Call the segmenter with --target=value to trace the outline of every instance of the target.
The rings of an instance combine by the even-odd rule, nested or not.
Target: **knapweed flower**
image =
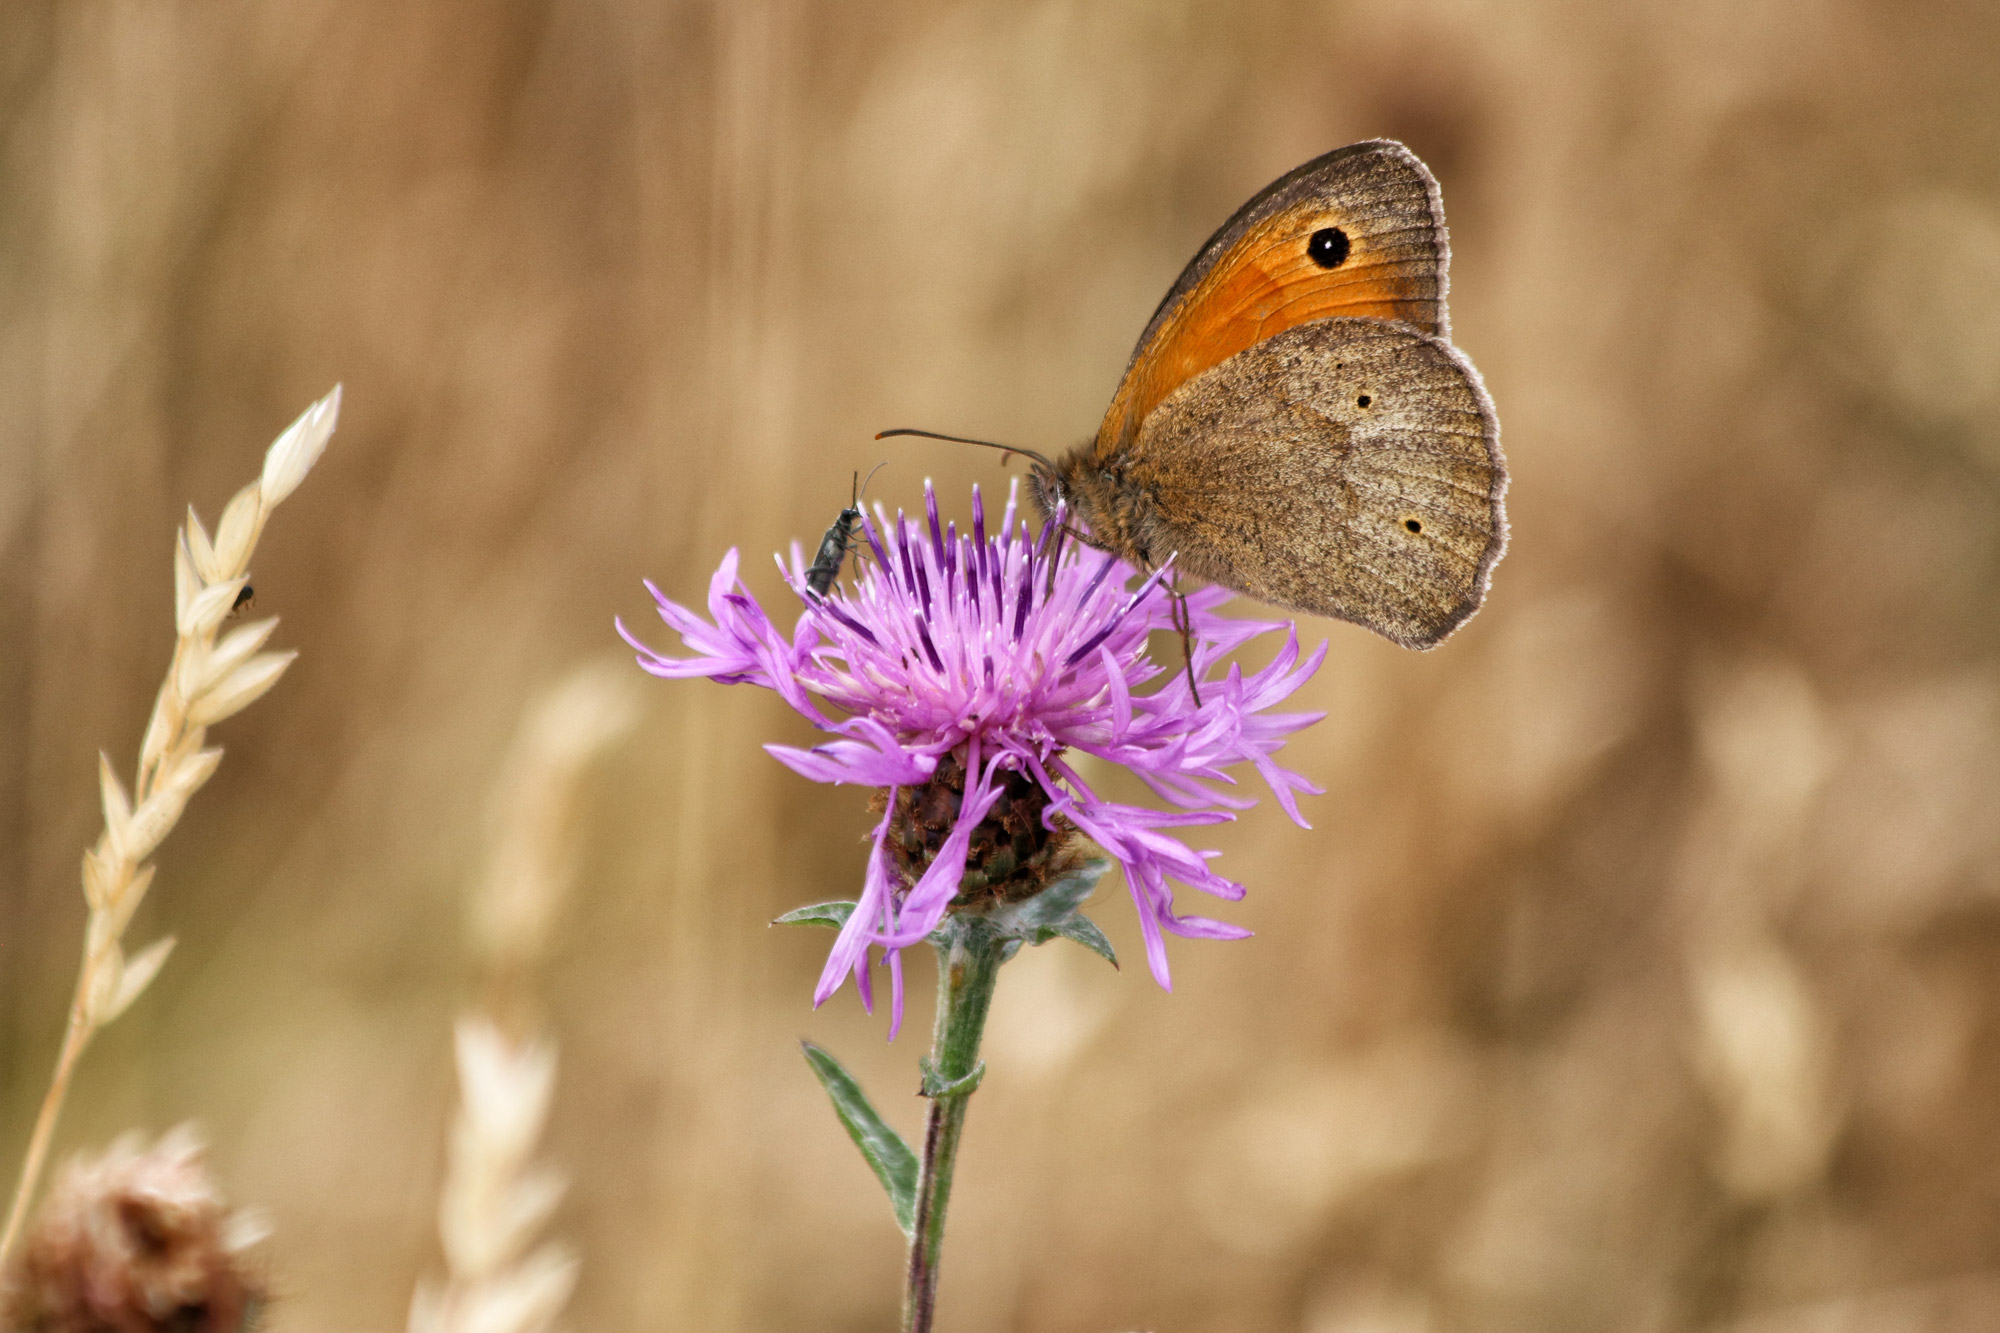
[[[1245,892],[1167,830],[1226,821],[1254,802],[1228,791],[1230,766],[1252,764],[1291,819],[1305,827],[1294,794],[1320,790],[1273,760],[1285,738],[1322,715],[1270,712],[1318,669],[1325,646],[1302,661],[1293,625],[1228,619],[1214,613],[1230,594],[1212,587],[1187,596],[1194,689],[1183,663],[1149,657],[1148,634],[1173,627],[1173,600],[1160,569],[1144,577],[1109,554],[1058,538],[1062,514],[1033,536],[1011,493],[997,530],[990,533],[976,487],[970,534],[940,524],[935,492],[926,484],[927,522],[863,518],[866,570],[822,599],[809,590],[799,548],[779,567],[804,606],[788,638],[738,579],[738,553],[730,550],[711,580],[706,619],[646,585],[693,657],[666,657],[618,626],[649,673],[767,686],[834,740],[808,750],[769,744],[770,754],[808,779],[876,786],[879,816],[858,902],[839,933],[814,994],[820,1004],[851,974],[871,1008],[871,948],[882,951],[892,979],[892,1036],[902,1014],[900,950],[924,940],[950,911],[984,912],[1028,897],[1093,855],[1086,838],[1121,865],[1136,906],[1153,977],[1170,987],[1163,933],[1214,939],[1244,938],[1243,927],[1175,912],[1173,882],[1236,901]],[[1103,799],[1071,762],[1077,752],[1131,769],[1171,808],[1156,809]],[[1255,638],[1282,630],[1285,640],[1268,665],[1248,675],[1224,657]]]

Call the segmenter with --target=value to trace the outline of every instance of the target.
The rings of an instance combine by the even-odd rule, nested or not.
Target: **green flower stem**
[[[947,941],[938,945],[940,976],[932,1052],[925,1069],[923,1093],[930,1098],[907,1272],[903,1327],[906,1333],[929,1333],[933,1323],[942,1241],[956,1155],[970,1097],[984,1068],[977,1055],[1000,966],[1019,944],[1003,938],[979,918],[954,917],[947,928]]]

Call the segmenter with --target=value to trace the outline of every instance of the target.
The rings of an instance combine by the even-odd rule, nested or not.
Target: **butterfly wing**
[[[1094,444],[1100,463],[1132,445],[1147,414],[1183,383],[1242,350],[1296,325],[1334,316],[1401,320],[1424,332],[1448,338],[1447,294],[1448,242],[1437,183],[1423,163],[1399,143],[1379,139],[1334,150],[1286,174],[1251,199],[1205,244],[1168,293],[1143,332]]]
[[[1175,552],[1181,569],[1278,606],[1346,619],[1408,647],[1432,647],[1478,609],[1505,542],[1505,473],[1494,410],[1475,370],[1448,341],[1405,323],[1336,317],[1299,325],[1258,342],[1185,382],[1151,411],[1122,467],[1140,553],[1157,564]]]

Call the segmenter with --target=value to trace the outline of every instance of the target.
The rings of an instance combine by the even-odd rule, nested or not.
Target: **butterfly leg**
[[[1177,570],[1172,583],[1165,590],[1171,601],[1173,625],[1180,635],[1184,654],[1184,666],[1194,706],[1198,709],[1202,706],[1192,658],[1191,613],[1185,593],[1181,589]]]
[[[1112,549],[1094,538],[1088,530],[1074,528],[1066,524],[1063,530],[1068,536],[1072,537],[1082,545],[1094,550],[1109,552]]]

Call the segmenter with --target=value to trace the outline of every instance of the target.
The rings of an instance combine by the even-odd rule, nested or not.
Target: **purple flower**
[[[863,519],[873,566],[823,600],[808,591],[800,548],[779,568],[804,606],[788,639],[739,581],[734,549],[711,578],[707,619],[652,590],[662,617],[695,656],[665,657],[617,626],[648,672],[668,678],[699,676],[769,687],[833,740],[809,750],[769,744],[768,752],[806,778],[885,789],[859,901],[838,936],[814,994],[818,1005],[851,973],[871,1009],[871,946],[886,955],[893,991],[891,1036],[902,1017],[900,950],[922,941],[954,907],[968,911],[1030,895],[1085,854],[1079,833],[1121,864],[1137,909],[1153,976],[1171,988],[1162,932],[1219,940],[1246,937],[1243,927],[1174,911],[1173,881],[1233,901],[1245,890],[1209,869],[1212,853],[1189,849],[1170,830],[1225,821],[1255,802],[1231,792],[1230,766],[1251,763],[1289,816],[1304,827],[1294,796],[1321,790],[1273,761],[1285,738],[1323,715],[1270,712],[1318,669],[1325,645],[1302,661],[1293,625],[1228,619],[1214,613],[1230,594],[1212,587],[1187,596],[1199,705],[1181,661],[1156,662],[1146,652],[1149,633],[1173,626],[1164,568],[1144,577],[1110,555],[1068,542],[1052,552],[1061,514],[1033,537],[1012,495],[992,535],[975,487],[971,534],[940,526],[935,494],[926,484],[927,523]],[[1103,799],[1070,762],[1079,751],[1134,771],[1170,809],[1160,810]],[[1223,657],[1252,640],[1282,630],[1285,641],[1268,666],[1249,675]]]

